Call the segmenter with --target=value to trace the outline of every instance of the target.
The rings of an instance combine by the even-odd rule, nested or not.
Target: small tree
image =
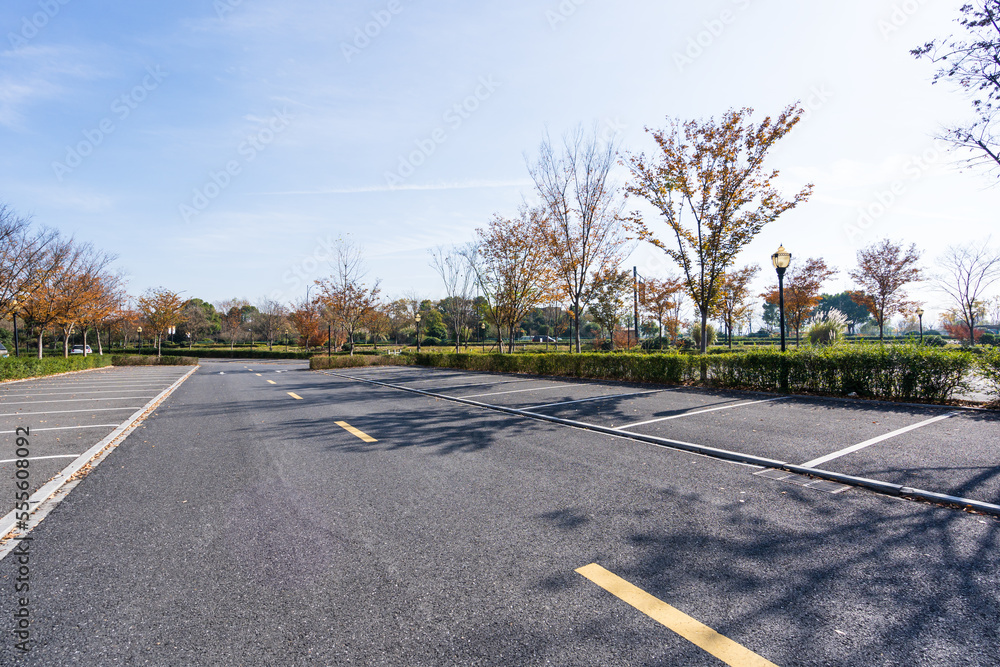
[[[517,218],[506,218],[496,215],[486,228],[477,229],[478,243],[467,251],[478,284],[483,294],[486,313],[497,329],[499,347],[502,351],[502,338],[505,331],[509,334],[509,351],[513,352],[517,329],[525,315],[548,299],[553,283],[550,250],[545,241],[546,214],[543,210],[522,207]]]
[[[614,335],[619,325],[628,312],[630,291],[632,283],[632,276],[629,271],[611,270],[599,274],[593,279],[589,310],[592,319],[607,333],[614,349],[615,345]]]
[[[922,273],[918,265],[920,254],[915,245],[905,248],[902,243],[897,244],[887,239],[883,240],[858,251],[857,256],[858,266],[850,273],[850,277],[858,283],[861,289],[851,293],[852,300],[868,309],[879,328],[879,339],[884,341],[884,327],[892,316],[902,311],[908,303],[904,288],[907,284],[921,280]]]
[[[142,296],[137,299],[137,307],[149,329],[156,336],[157,344],[157,356],[161,357],[161,342],[168,329],[181,323],[183,319],[183,310],[184,302],[177,293],[161,287],[157,289],[150,289]]]
[[[753,109],[729,110],[720,121],[672,121],[668,131],[650,131],[659,147],[659,159],[654,161],[643,154],[629,156],[627,162],[634,176],[627,191],[646,200],[658,209],[667,225],[671,241],[660,240],[636,215],[633,221],[640,236],[665,251],[682,269],[686,287],[701,316],[701,352],[707,351],[707,321],[718,298],[723,275],[740,251],[768,224],[810,197],[812,186],[808,185],[788,200],[782,197],[775,184],[778,171],[765,172],[763,162],[771,148],[798,123],[804,111],[796,105],[790,105],[775,119],[768,117],[756,125],[750,121]]]
[[[968,339],[973,346],[976,340],[975,332],[977,321],[986,315],[987,300],[985,298],[985,291],[1000,278],[1000,253],[989,247],[989,238],[982,242],[952,246],[937,260],[938,266],[945,272],[937,280],[938,287],[947,294],[968,330]]]
[[[724,276],[720,290],[717,310],[726,330],[729,348],[732,349],[732,338],[735,325],[753,309],[754,304],[750,301],[750,283],[760,271],[759,265],[749,265],[739,270],[727,272]]]
[[[352,242],[338,239],[332,264],[334,271],[330,279],[315,281],[320,289],[319,301],[326,309],[334,325],[346,333],[350,346],[350,352],[353,356],[353,344],[355,335],[363,322],[377,306],[380,289],[378,279],[370,287],[363,282],[366,275],[361,248]]]
[[[823,259],[809,258],[804,262],[793,265],[787,273],[784,280],[784,304],[787,324],[795,331],[796,345],[799,344],[802,328],[820,302],[822,283],[837,273],[836,269],[829,268]],[[777,304],[779,300],[778,287],[776,287],[762,295],[768,303]]]
[[[456,352],[460,351],[461,332],[468,322],[471,314],[472,298],[472,290],[475,280],[471,264],[467,260],[468,248],[453,247],[449,249],[439,247],[431,251],[432,259],[431,264],[441,278],[445,287],[448,303],[445,310],[455,335]]]
[[[684,285],[680,279],[670,278],[665,280],[649,279],[644,282],[640,290],[640,298],[641,304],[646,310],[651,315],[657,320],[659,328],[658,337],[662,345],[664,321],[669,321],[669,317],[683,296]],[[676,341],[677,327],[671,332],[672,338]]]

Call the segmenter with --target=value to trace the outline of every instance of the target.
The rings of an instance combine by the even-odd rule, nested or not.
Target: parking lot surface
[[[636,440],[633,433],[656,433],[732,449],[741,446],[807,463],[871,441],[866,446],[823,462],[824,467],[879,459],[872,452],[940,428],[955,441],[993,435],[982,413],[690,389],[411,368],[348,369],[336,375],[306,370],[304,362],[207,361],[31,532],[32,651],[18,655],[11,641],[0,641],[1,664],[300,665],[669,665],[702,666],[732,665],[989,666],[1000,664],[1000,519],[849,487],[838,492],[762,477],[760,468]],[[599,432],[449,400],[446,394],[612,426],[621,431]],[[900,458],[895,467],[947,487],[942,463],[911,464]],[[983,469],[962,479],[984,498],[991,498],[985,463],[968,459]],[[0,560],[0,590],[8,590],[20,573],[11,557]],[[0,618],[13,618],[14,595],[0,593]],[[345,374],[433,392],[427,395],[348,378]]]

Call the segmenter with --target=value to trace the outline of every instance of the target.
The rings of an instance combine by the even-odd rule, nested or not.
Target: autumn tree
[[[802,262],[793,263],[784,277],[784,306],[787,325],[795,331],[796,345],[799,345],[801,330],[821,300],[821,288],[823,283],[838,272],[831,268],[821,258],[810,258]],[[779,300],[778,287],[776,286],[762,295],[768,303],[778,304]]]
[[[157,356],[161,357],[161,347],[162,337],[167,333],[169,328],[182,323],[183,319],[183,309],[185,301],[175,292],[161,287],[154,289],[149,289],[140,297],[136,301],[137,308],[150,332],[156,336],[157,346]]]
[[[726,329],[729,347],[732,348],[732,338],[735,325],[752,311],[754,305],[750,300],[750,283],[760,271],[759,265],[748,265],[741,269],[728,271],[724,274],[717,303],[717,312]]]
[[[377,305],[380,288],[377,278],[370,287],[363,282],[367,272],[364,263],[362,249],[353,242],[341,239],[336,244],[331,262],[333,274],[330,278],[315,281],[321,293],[317,298],[318,302],[325,307],[334,325],[346,333],[352,356],[354,337],[363,321]]]
[[[947,81],[956,87],[970,99],[973,113],[971,119],[964,123],[947,127],[941,137],[956,148],[968,150],[974,155],[967,161],[974,165],[988,165],[994,168],[1000,167],[1000,137],[997,132],[997,113],[1000,108],[1000,20],[1000,3],[996,0],[978,0],[973,3],[966,3],[959,8],[960,16],[957,20],[965,34],[958,38],[950,36],[946,39],[934,40],[910,51],[916,58],[928,58],[939,67],[932,82]]]
[[[381,303],[377,303],[375,307],[367,314],[362,323],[372,340],[375,350],[380,340],[387,340],[392,331],[393,324],[390,314],[389,304]]]
[[[230,342],[232,352],[237,341],[244,337],[247,314],[250,307],[249,303],[246,299],[234,298],[215,303],[215,308],[219,314],[220,326],[220,337]]]
[[[662,340],[663,336],[664,322],[668,321],[668,332],[670,334],[669,319],[675,308],[683,297],[684,284],[679,278],[670,278],[665,280],[649,279],[644,282],[640,288],[640,305],[658,322],[659,328],[658,337]],[[674,341],[680,326],[677,326],[671,335]]]
[[[808,185],[788,200],[781,196],[775,182],[779,172],[764,170],[763,164],[768,153],[800,120],[804,111],[796,105],[790,105],[775,119],[768,117],[758,124],[751,123],[752,109],[730,110],[718,121],[671,121],[667,130],[649,130],[659,149],[658,158],[629,154],[626,160],[634,178],[627,187],[629,193],[645,199],[660,212],[671,240],[662,240],[636,214],[632,221],[640,237],[660,248],[681,267],[686,289],[698,309],[701,319],[701,352],[707,351],[707,322],[719,295],[722,277],[737,255],[768,223],[808,199],[813,187]]]
[[[516,218],[506,218],[496,215],[485,228],[477,229],[478,242],[469,249],[467,255],[484,298],[486,313],[498,331],[499,347],[502,352],[503,332],[509,333],[509,351],[513,352],[515,333],[525,315],[548,299],[553,280],[549,247],[545,241],[546,212],[542,209],[523,206]]]
[[[115,317],[127,298],[125,291],[125,280],[122,274],[109,271],[100,271],[94,277],[90,292],[90,297],[81,309],[80,318],[83,334],[84,355],[87,356],[87,342],[88,332],[90,328],[94,329],[97,339],[98,354],[104,355],[101,336],[101,330]]]
[[[588,311],[595,322],[600,326],[602,330],[607,332],[613,349],[615,345],[614,334],[629,310],[632,279],[631,271],[612,269],[595,274],[592,284],[592,293]]]
[[[943,272],[936,281],[940,290],[946,293],[968,331],[968,339],[973,346],[975,341],[976,322],[986,316],[987,309],[986,290],[1000,278],[1000,253],[990,247],[988,238],[982,242],[973,242],[949,247],[936,262]]]
[[[44,229],[37,230],[32,227],[30,219],[19,215],[5,204],[0,203],[0,314],[11,312],[15,300],[22,301],[31,289],[33,283],[43,278],[44,272],[39,273],[46,264],[45,256],[50,244],[58,240],[59,236],[54,230]]]
[[[64,356],[68,358],[70,335],[78,325],[82,325],[85,351],[87,325],[92,317],[103,318],[109,308],[113,308],[117,293],[104,294],[103,289],[111,277],[107,266],[117,257],[96,249],[90,243],[76,245],[75,261],[67,267],[57,300],[57,313],[56,322],[62,330]]]
[[[65,293],[72,288],[79,276],[86,257],[86,248],[72,240],[56,236],[51,239],[30,270],[30,290],[23,294],[20,303],[20,311],[29,329],[37,335],[38,359],[43,357],[43,339],[46,330],[59,323],[65,312]]]
[[[922,279],[922,273],[918,265],[920,254],[914,243],[909,248],[905,248],[902,243],[896,244],[886,238],[858,251],[857,256],[858,265],[849,275],[859,285],[860,289],[851,293],[852,299],[857,303],[866,307],[879,327],[879,338],[883,341],[885,324],[896,314],[901,312],[908,303],[904,287],[908,284]]]
[[[328,330],[323,320],[318,306],[315,301],[304,301],[293,306],[288,315],[288,320],[298,335],[300,345],[307,350],[324,345],[328,339]]]
[[[541,145],[537,161],[528,168],[547,214],[548,223],[544,230],[545,240],[549,245],[555,275],[563,293],[570,302],[572,313],[580,314],[592,296],[591,285],[596,275],[615,269],[620,264],[625,243],[621,219],[624,204],[620,189],[612,183],[611,172],[616,163],[617,147],[615,141],[600,142],[596,128],[589,134],[579,128],[564,137],[562,151],[556,151],[547,135]],[[577,353],[581,350],[580,327],[576,326],[573,334]]]
[[[261,338],[267,341],[269,351],[273,349],[273,343],[285,326],[287,311],[283,304],[273,299],[263,298],[257,303],[257,312],[253,323]]]
[[[447,249],[440,247],[431,250],[431,265],[442,279],[448,301],[446,312],[455,334],[456,353],[460,351],[461,332],[465,328],[470,316],[473,296],[472,289],[475,283],[474,271],[467,257],[469,253],[467,248],[452,247]]]

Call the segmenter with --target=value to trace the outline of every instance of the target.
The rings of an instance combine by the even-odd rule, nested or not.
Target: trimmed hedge
[[[264,351],[265,350],[249,351],[244,348],[236,348],[232,352],[228,349],[219,349],[177,348],[169,349],[165,348],[161,350],[163,356],[179,356],[199,358],[228,358],[251,359],[306,359],[310,358],[310,353],[302,352]],[[155,347],[147,351],[144,345],[143,356],[151,354],[156,355]]]
[[[968,375],[974,364],[973,356],[963,351],[934,349],[909,345],[867,345],[799,349],[785,352],[767,349],[708,355],[660,354],[607,354],[593,353],[571,354],[412,354],[416,364],[433,367],[446,367],[470,370],[678,384],[696,382],[704,375],[709,386],[759,390],[858,396],[883,399],[943,401],[951,398],[957,390],[967,388]]]
[[[403,354],[399,355],[383,355],[379,356],[365,355],[346,356],[342,355],[330,357],[322,356],[315,356],[310,358],[310,370],[316,370],[373,366],[409,365],[414,363],[414,355]]]
[[[160,357],[144,355],[112,355],[112,364],[115,366],[176,366],[199,365],[199,361],[196,357],[164,356]]]
[[[986,379],[990,386],[993,395],[1000,399],[1000,350],[987,350],[977,356],[977,364],[980,374]]]
[[[87,369],[106,367],[112,365],[112,358],[108,355],[75,355],[68,358],[64,357],[46,357],[42,359],[25,356],[0,358],[0,380],[24,379]]]

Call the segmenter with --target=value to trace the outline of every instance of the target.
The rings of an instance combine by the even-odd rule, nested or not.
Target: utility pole
[[[634,323],[636,339],[636,344],[639,345],[639,321],[638,298],[638,284],[637,267],[633,266],[633,286],[634,308]]]

